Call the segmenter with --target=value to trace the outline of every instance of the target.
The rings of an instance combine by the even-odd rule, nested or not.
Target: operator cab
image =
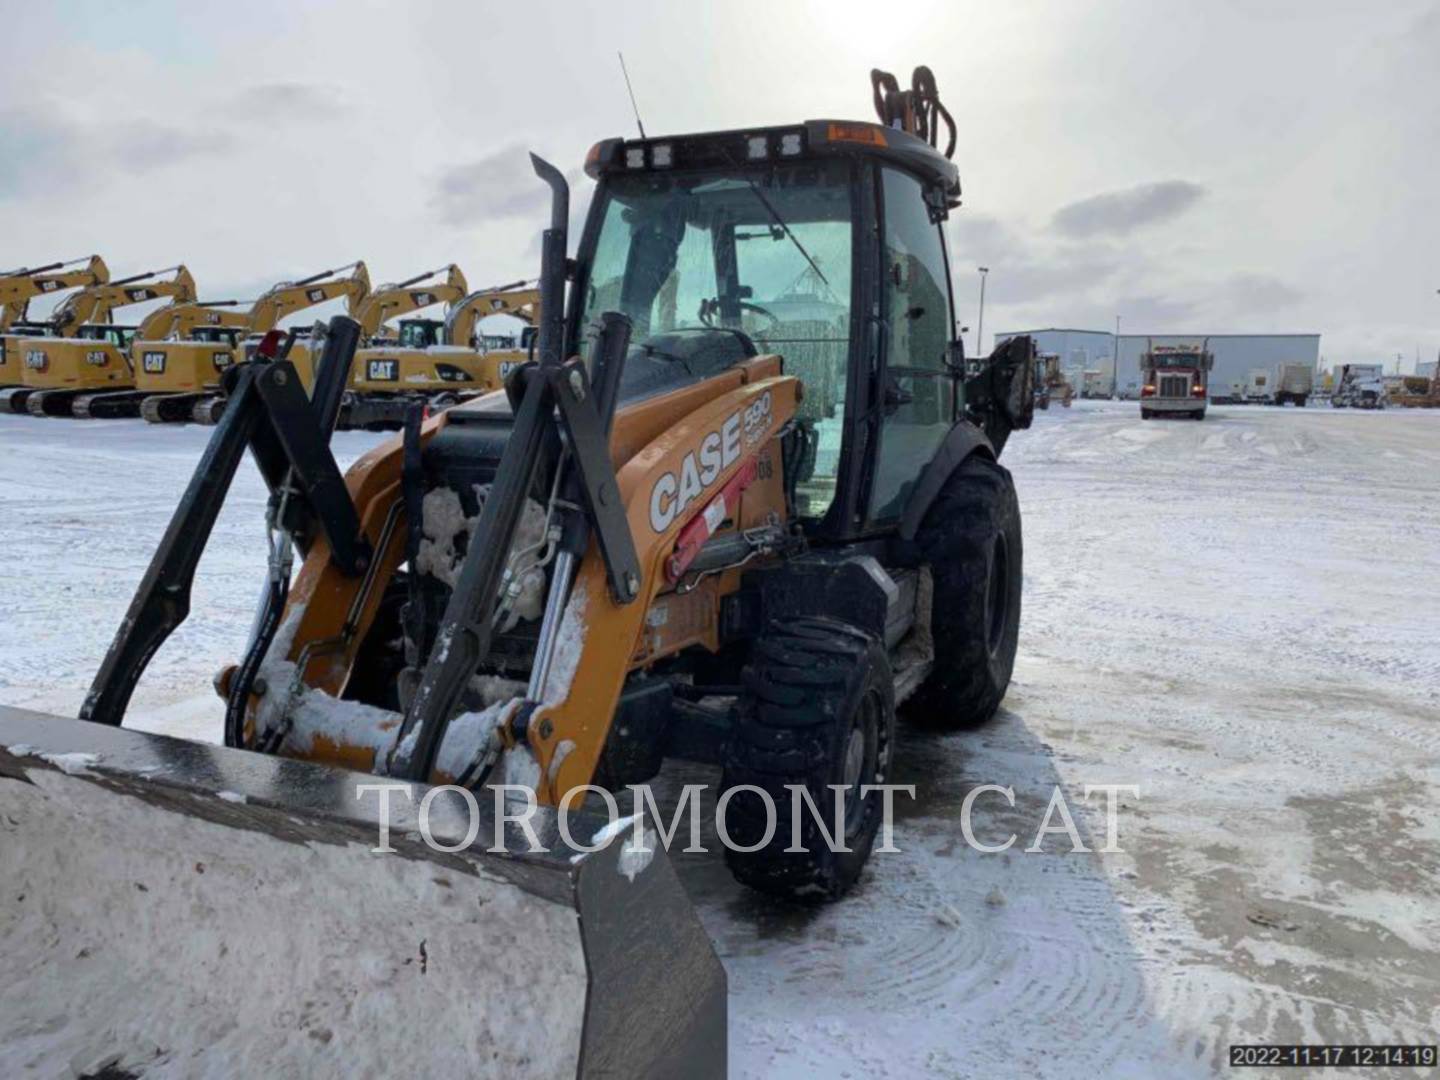
[[[430,318],[406,318],[399,321],[398,334],[394,342],[394,347],[404,349],[424,349],[441,343],[444,325],[444,320]]]
[[[137,327],[106,324],[84,324],[77,329],[75,337],[80,340],[106,342],[123,351],[127,350],[134,337]]]
[[[521,351],[529,354],[533,352],[537,336],[537,328],[533,325],[522,326],[519,334],[484,334],[477,337],[482,351],[512,352]]]
[[[192,329],[190,333],[190,339],[194,341],[215,344],[222,344],[232,347],[240,340],[243,330],[237,327],[209,326],[200,326]]]
[[[17,322],[4,331],[4,335],[22,337],[34,337],[49,336],[51,328],[48,323],[40,322]]]
[[[601,312],[622,311],[633,324],[621,388],[621,401],[650,397],[712,376],[758,353],[781,354],[785,372],[801,377],[804,393],[797,424],[795,510],[812,535],[841,539],[894,527],[919,476],[964,412],[963,369],[956,333],[943,222],[959,201],[958,171],[950,160],[920,137],[872,123],[810,121],[798,126],[637,141],[608,140],[593,147],[585,168],[599,183],[578,253],[572,338],[585,356]]]

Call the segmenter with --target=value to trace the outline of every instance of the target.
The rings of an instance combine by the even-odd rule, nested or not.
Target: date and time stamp
[[[1229,1047],[1228,1064],[1233,1068],[1282,1068],[1286,1067],[1331,1068],[1435,1068],[1440,1062],[1440,1051],[1435,1044],[1328,1045],[1320,1044],[1236,1044]]]

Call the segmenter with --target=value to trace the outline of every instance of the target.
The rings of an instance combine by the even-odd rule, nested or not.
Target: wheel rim
[[[876,782],[876,765],[879,748],[879,726],[880,704],[873,689],[863,696],[856,711],[846,743],[841,782],[846,786],[844,826],[847,838],[856,835],[864,822],[866,801],[861,794],[862,787]]]
[[[991,562],[987,593],[987,611],[988,615],[987,634],[987,650],[992,657],[998,653],[1003,642],[1008,614],[1008,547],[1003,533],[996,533]]]
[[[849,788],[854,789],[858,784],[865,758],[865,739],[863,730],[857,726],[851,730],[846,750],[843,777],[842,782]]]

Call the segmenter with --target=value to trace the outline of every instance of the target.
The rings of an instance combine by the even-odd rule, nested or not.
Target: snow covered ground
[[[897,854],[879,854],[855,895],[819,912],[782,909],[733,885],[718,856],[673,856],[730,973],[732,1071],[736,1076],[1185,1076],[1223,1073],[1230,1042],[1433,1042],[1440,1015],[1440,414],[1218,407],[1205,422],[1140,422],[1135,403],[1082,403],[1045,413],[1007,449],[1025,517],[1025,608],[1017,676],[1000,717],[975,734],[903,737],[896,780],[917,785],[917,800],[898,803]],[[0,636],[0,702],[74,715],[208,431],[0,416],[0,541],[5,549]],[[157,656],[131,707],[140,727],[217,740],[221,710],[208,681],[242,644],[263,571],[262,486],[247,462],[198,576],[191,618]],[[1083,801],[1085,784],[1137,784],[1140,796],[1121,800],[1118,853],[1070,853],[1064,836],[1050,836],[1043,854],[1024,854],[1058,783],[1090,848],[1104,846],[1103,800]],[[978,783],[1014,787],[1015,809],[992,793],[975,803],[974,832],[987,843],[1020,836],[1005,854],[972,851],[960,835],[960,804]],[[335,439],[344,465],[378,438],[349,432]],[[667,780],[714,780],[707,769],[672,768]]]

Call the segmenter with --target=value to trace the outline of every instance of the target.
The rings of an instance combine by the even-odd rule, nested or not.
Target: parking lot
[[[1006,449],[1025,517],[1025,603],[1017,677],[997,721],[971,735],[904,735],[896,780],[917,788],[897,805],[896,854],[878,854],[859,890],[844,902],[816,912],[780,909],[733,884],[716,855],[675,857],[731,977],[731,1062],[736,1075],[1077,1075],[1167,1076],[1220,1071],[1230,1042],[1425,1042],[1440,1024],[1440,798],[1440,546],[1440,416],[1217,406],[1204,423],[1140,422],[1134,403],[1082,402],[1044,413]],[[0,416],[0,533],[7,555],[7,617],[0,625],[0,702],[73,715],[208,432],[199,428],[152,430],[137,422],[75,424]],[[130,710],[140,727],[218,741],[222,709],[209,679],[241,646],[263,570],[262,486],[247,463],[199,574],[192,618],[159,653]],[[1104,799],[1083,800],[1084,785],[1137,785],[1117,814],[1119,853],[1074,853],[1062,832],[1045,837],[1044,853],[1025,853],[1058,784],[1088,849],[1105,845]],[[988,845],[1019,837],[1006,853],[984,854],[965,844],[958,819],[966,793],[981,783],[1014,788],[1015,809],[993,792],[974,800],[974,835]],[[379,438],[350,432],[336,437],[343,465]],[[667,779],[707,778],[677,765]]]

